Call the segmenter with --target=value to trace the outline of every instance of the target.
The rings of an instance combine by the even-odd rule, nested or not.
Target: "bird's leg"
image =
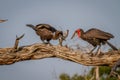
[[[46,44],[49,46],[53,46],[52,45],[48,39]]]
[[[59,45],[62,46],[63,39],[60,38],[59,41]]]
[[[96,66],[95,69],[95,80],[100,80],[99,68],[99,66]]]
[[[44,44],[46,44],[46,41],[45,43],[43,39],[42,42]]]
[[[91,54],[92,54],[92,53],[96,48],[98,46],[96,46],[88,53]]]
[[[43,44],[47,45],[51,45],[49,41],[46,41],[42,40]]]
[[[97,52],[96,56],[99,56],[101,51],[100,49],[101,45],[102,44],[100,44],[97,50]]]

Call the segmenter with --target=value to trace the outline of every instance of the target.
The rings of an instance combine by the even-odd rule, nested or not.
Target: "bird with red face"
[[[109,42],[107,41],[111,39],[111,38],[115,38],[114,37],[111,33],[105,32],[101,30],[94,28],[92,28],[87,31],[85,33],[83,29],[77,29],[72,36],[71,39],[76,35],[74,34],[77,34],[79,38],[80,38],[85,41],[86,41],[92,45],[94,48],[88,53],[91,53],[95,50],[97,46],[99,46],[97,51],[97,53],[100,48],[102,44],[103,44],[103,45],[107,43],[113,50],[118,50],[116,47]]]

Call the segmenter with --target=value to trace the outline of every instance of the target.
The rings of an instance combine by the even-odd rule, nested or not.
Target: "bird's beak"
[[[76,32],[77,31],[75,31],[71,38],[72,40],[74,36],[75,36]]]

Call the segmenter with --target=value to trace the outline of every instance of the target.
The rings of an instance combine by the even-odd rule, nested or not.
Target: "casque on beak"
[[[77,31],[75,31],[71,38],[72,40],[74,36],[75,36],[76,32]]]

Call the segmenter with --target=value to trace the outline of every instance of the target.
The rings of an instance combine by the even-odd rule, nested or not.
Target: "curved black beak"
[[[76,31],[75,31],[72,36],[71,38],[72,40],[75,35],[76,33]]]

